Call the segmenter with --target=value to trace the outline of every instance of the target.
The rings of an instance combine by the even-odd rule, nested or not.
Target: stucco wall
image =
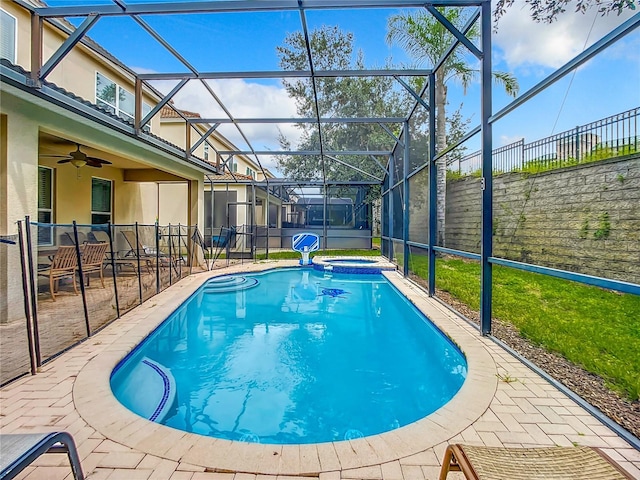
[[[96,100],[96,72],[99,72],[118,84],[130,93],[134,93],[133,77],[114,64],[103,58],[98,56],[85,46],[80,44],[71,50],[49,75],[46,80],[66,89],[94,104]],[[2,9],[17,19],[17,54],[16,63],[26,70],[31,71],[31,19],[28,11],[11,2],[2,2]],[[43,31],[43,63],[47,61],[57,50],[67,37],[58,29],[52,27],[45,21]],[[158,133],[160,124],[159,114],[152,121],[152,131]],[[152,106],[158,102],[146,92],[143,101]]]
[[[159,194],[159,200],[158,204],[159,208],[158,218],[161,225],[176,224],[186,225],[188,221],[188,187],[187,183],[170,183],[168,184],[162,183],[158,184]]]
[[[187,150],[186,139],[186,123],[181,119],[169,118],[171,119],[162,119],[161,123],[162,137],[169,142]],[[204,143],[201,143],[193,153],[194,155],[204,159]],[[191,134],[191,147],[200,139],[201,135],[192,129]],[[209,162],[215,162],[215,152],[210,150]],[[196,126],[202,135],[206,132],[206,128],[204,131]]]
[[[494,256],[577,272],[636,283],[640,283],[640,156],[593,163],[534,175],[526,175],[514,173],[497,176],[494,180]],[[479,253],[480,237],[480,178],[467,178],[447,183],[446,247]]]

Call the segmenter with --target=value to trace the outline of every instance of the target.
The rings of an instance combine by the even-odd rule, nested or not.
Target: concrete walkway
[[[90,339],[43,366],[41,373],[20,379],[0,390],[0,432],[21,433],[65,430],[73,435],[79,447],[83,469],[90,479],[259,480],[289,480],[297,474],[322,480],[357,479],[408,480],[437,479],[446,443],[461,442],[481,445],[514,447],[583,445],[600,447],[633,476],[640,479],[640,453],[560,392],[490,340],[479,336],[476,330],[427,297],[422,291],[396,274],[391,274],[391,280],[442,329],[450,335],[469,357],[470,382],[452,402],[425,419],[392,432],[356,440],[315,445],[310,447],[259,445],[228,442],[181,432],[174,437],[175,430],[146,421],[114,405],[115,401],[103,385],[111,370],[104,366],[118,360],[137,343],[137,338],[149,331],[199,286],[210,273],[187,278],[126,315]],[[43,456],[17,478],[52,480],[72,478],[66,457],[52,454]],[[265,262],[232,267],[226,272],[264,269],[293,262]],[[450,474],[449,478],[461,478],[459,474]]]

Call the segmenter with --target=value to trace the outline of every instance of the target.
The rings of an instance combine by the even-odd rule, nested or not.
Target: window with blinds
[[[91,223],[95,225],[108,223],[112,221],[112,181],[93,177],[92,180],[91,216]]]
[[[53,223],[53,169],[46,167],[38,166],[38,224],[49,224]],[[53,231],[52,227],[46,226],[38,226],[37,239],[38,237],[38,245],[53,245]]]
[[[16,28],[17,22],[16,18],[3,10],[0,9],[0,58],[4,58],[15,64],[16,62]]]

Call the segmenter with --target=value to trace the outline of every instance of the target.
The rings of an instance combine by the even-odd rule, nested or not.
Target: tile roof
[[[198,113],[179,109],[170,107],[169,105],[164,105],[160,111],[161,118],[182,118],[178,112],[180,112],[184,117],[191,118],[201,118],[201,115]]]
[[[209,176],[214,183],[219,182],[227,183],[228,182],[233,182],[237,180],[241,180],[245,181],[248,180],[250,181],[255,179],[248,175],[234,172],[232,177],[230,172],[226,172],[221,175],[217,175]]]

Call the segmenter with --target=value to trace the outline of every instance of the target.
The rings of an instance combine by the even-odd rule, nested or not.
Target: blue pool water
[[[451,399],[466,378],[466,361],[458,349],[380,275],[336,274],[329,276],[311,269],[280,269],[258,274],[220,277],[202,287],[118,366],[112,375],[111,384],[115,396],[126,406],[138,414],[178,429],[225,439],[274,444],[300,444],[341,440],[376,434],[409,424],[431,413]]]

